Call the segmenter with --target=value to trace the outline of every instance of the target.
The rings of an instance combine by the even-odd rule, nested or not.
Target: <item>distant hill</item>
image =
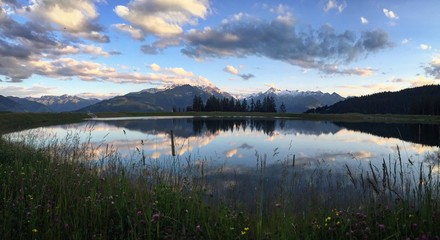
[[[440,115],[440,85],[431,85],[422,87],[410,88],[395,92],[383,92],[365,96],[348,98],[343,101],[333,104],[335,105],[321,107],[314,110],[309,110],[308,112],[316,111],[316,113],[352,113],[375,114],[407,114],[430,115]]]
[[[336,93],[328,94],[330,93],[324,93],[320,91],[300,91],[282,90],[271,88],[262,94],[262,92],[248,96],[247,98],[247,102],[250,103],[251,99],[263,101],[264,98],[268,96],[270,97],[274,97],[275,101],[278,111],[282,103],[284,103],[287,112],[297,113],[301,113],[313,108],[315,108],[327,105],[331,105],[337,102],[344,100],[344,98]]]
[[[164,89],[146,89],[139,92],[135,92],[129,93],[123,96],[118,96],[81,109],[80,112],[149,112],[172,111],[173,109],[184,111],[186,107],[191,106],[195,95],[197,95],[201,97],[203,101],[206,101],[209,97],[213,95],[219,98],[227,97],[228,98],[233,97],[228,93],[222,92],[217,88],[192,86],[190,85],[180,85],[178,86],[174,86]]]
[[[7,112],[5,111],[12,112],[24,112],[25,110],[25,108],[20,104],[8,98],[1,95],[0,96],[0,112]]]
[[[14,97],[8,96],[8,100],[9,99],[16,102],[21,105],[22,108],[27,112],[51,112],[51,109],[45,105],[40,103],[23,98]]]
[[[39,98],[30,98],[32,97],[25,98],[26,100],[36,102],[44,105],[48,107],[51,112],[68,112],[75,111],[80,109],[100,102],[100,100],[94,98],[90,99],[86,99],[75,96],[65,95],[60,96],[43,96]]]

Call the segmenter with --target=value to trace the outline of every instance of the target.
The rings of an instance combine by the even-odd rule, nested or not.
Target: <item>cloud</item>
[[[324,11],[327,12],[333,9],[335,9],[340,13],[347,7],[347,3],[345,1],[339,4],[338,3],[336,0],[328,0],[327,3],[324,8]]]
[[[60,31],[72,37],[81,38],[86,38],[93,41],[102,42],[109,42],[109,38],[100,32],[104,29],[97,23],[98,13],[93,0],[60,1],[58,0],[46,0],[44,1],[30,1],[30,5],[23,7],[20,13],[32,19],[37,22],[41,23],[42,21],[56,27]]]
[[[401,83],[405,82],[405,80],[401,78],[394,78],[390,80],[389,81],[389,82],[396,83]]]
[[[171,46],[176,46],[181,45],[181,41],[179,38],[175,38],[171,37],[172,38],[161,38],[151,44],[145,44],[141,46],[141,51],[146,54],[155,55],[160,53],[163,52],[164,49]]]
[[[432,47],[430,45],[424,44],[420,44],[419,47],[421,50],[430,50]]]
[[[391,91],[395,91],[400,90],[403,88],[401,85],[397,85],[393,84],[393,85],[382,83],[374,83],[376,84],[358,85],[350,85],[338,86],[336,87],[340,90],[336,91],[343,96],[358,96],[377,93],[378,92]]]
[[[107,52],[100,47],[93,45],[80,43],[62,37],[65,35],[54,32],[52,28],[39,21],[31,21],[20,23],[14,20],[3,11],[0,11],[0,75],[6,76],[2,81],[15,82],[20,82],[30,77],[34,74],[38,74],[41,69],[35,67],[35,63],[42,62],[39,60],[62,59],[65,55],[86,54],[96,56],[108,56],[121,53],[114,51]]]
[[[433,77],[436,79],[440,79],[440,56],[435,56],[429,64],[424,68],[426,75]]]
[[[360,17],[361,23],[365,25],[367,25],[369,23],[368,19],[367,19],[364,17]]]
[[[249,150],[255,148],[247,143],[243,143],[243,144],[238,147],[238,148],[243,149],[248,149]]]
[[[133,39],[143,41],[145,38],[144,34],[141,29],[136,28],[126,24],[113,24],[115,25],[111,25],[121,32],[128,33]]]
[[[34,85],[30,87],[14,86],[0,86],[0,90],[1,94],[5,96],[26,97],[39,97],[43,95],[54,95],[56,89],[53,87],[44,86],[38,85]]]
[[[406,38],[402,40],[401,43],[402,44],[404,45],[409,43],[411,40],[411,39]]]
[[[223,69],[226,73],[227,72],[231,74],[236,75],[240,77],[244,80],[249,80],[251,78],[255,77],[254,75],[250,73],[248,74],[240,74],[238,69],[230,65],[228,65]]]
[[[152,64],[149,65],[149,66],[152,71],[156,71],[154,72],[160,71],[161,68],[158,64],[154,63]]]
[[[99,63],[88,61],[80,61],[70,58],[60,58],[50,61],[33,59],[26,62],[25,68],[22,63],[13,58],[8,59],[3,56],[0,60],[0,72],[9,77],[4,81],[15,82],[20,82],[30,77],[34,74],[63,80],[68,80],[73,78],[77,78],[84,81],[104,81],[116,83],[129,83],[142,84],[147,83],[159,85],[187,84],[203,86],[214,86],[211,81],[202,76],[198,76],[181,68],[166,68],[162,70],[158,68],[158,73],[143,74],[136,72],[120,72],[115,69]],[[156,66],[152,65],[153,69]]]
[[[427,78],[422,76],[418,76],[417,78],[409,80],[408,82],[409,82],[411,87],[418,87],[422,86],[438,84],[438,83],[439,82],[434,79]],[[435,78],[437,79],[440,79],[440,69],[438,72],[439,75]]]
[[[362,32],[358,37],[354,32],[348,31],[337,33],[331,26],[325,25],[318,29],[313,29],[304,32],[296,31],[292,19],[288,21],[277,18],[269,22],[253,18],[244,17],[239,19],[232,19],[225,21],[217,28],[206,27],[202,30],[193,29],[184,34],[185,45],[181,52],[190,57],[201,60],[205,58],[217,58],[233,56],[239,57],[254,56],[262,56],[281,61],[305,68],[318,68],[324,64],[348,63],[372,53],[391,47],[393,44],[389,41],[387,33],[379,29]]]
[[[383,12],[387,18],[389,18],[391,20],[395,20],[399,19],[399,16],[392,11],[384,8],[383,11]]]
[[[327,74],[331,74],[348,75],[366,76],[370,76],[373,75],[374,71],[373,69],[369,68],[349,68],[341,69],[336,65],[323,65],[319,67],[316,67],[321,70],[323,72]]]
[[[238,69],[237,69],[234,67],[230,65],[227,65],[223,70],[226,72],[230,73],[234,75],[237,75],[239,73]]]
[[[191,72],[189,72],[182,68],[165,68],[164,71],[166,71],[166,72],[181,76],[190,77],[194,76],[195,75]]]
[[[230,158],[237,154],[238,153],[238,149],[231,149],[231,150],[224,152],[224,155],[229,158]]]
[[[145,34],[150,34],[161,37],[173,36],[183,33],[182,26],[187,24],[194,25],[196,24],[199,18],[204,19],[207,15],[209,11],[209,0],[177,0],[171,1],[149,0],[131,0],[126,6],[122,5],[119,5],[114,8],[114,12],[120,17],[135,27],[143,30]]]
[[[79,93],[74,95],[76,96],[87,99],[94,98],[100,99],[102,100],[112,98],[116,96],[123,95],[123,93],[119,93],[113,92],[109,93],[105,93],[87,92],[82,92],[84,93]]]
[[[239,75],[242,79],[247,80],[251,79],[249,78],[253,78],[256,76],[252,74],[241,74]]]

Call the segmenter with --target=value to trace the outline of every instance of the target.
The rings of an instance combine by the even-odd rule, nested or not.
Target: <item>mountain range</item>
[[[30,97],[22,98],[10,96],[6,97],[0,95],[0,111],[21,112],[69,112],[78,110],[85,107],[96,103],[100,101],[99,99],[86,99],[75,96],[64,95],[60,96],[43,96],[39,98],[34,98]]]
[[[142,90],[138,92],[132,92],[122,96],[117,96],[113,98],[101,101],[97,99],[85,99],[74,96],[63,95],[61,96],[43,96],[39,98],[32,98],[4,97],[0,98],[0,111],[25,112],[67,112],[71,111],[88,112],[150,112],[173,111],[185,111],[187,107],[192,105],[195,96],[199,96],[204,103],[210,96],[214,96],[219,99],[225,98],[232,99],[232,95],[215,87],[203,87],[187,85],[176,85],[162,89],[152,88]],[[272,88],[264,92],[254,94],[247,97],[249,104],[251,99],[263,101],[265,97],[273,97],[278,108],[283,102],[287,112],[300,113],[314,107],[318,107],[335,103],[345,99],[336,93],[331,94],[318,91],[314,92],[309,91],[307,92],[284,90],[280,90]]]
[[[310,109],[311,109],[327,105],[331,105],[345,99],[337,93],[328,94],[330,93],[324,93],[320,91],[314,91],[282,90],[274,88],[270,88],[270,89],[263,93],[262,92],[248,96],[247,99],[248,103],[252,98],[255,101],[259,100],[262,101],[266,97],[273,97],[278,108],[284,103],[286,108],[286,112],[297,113],[302,113]]]
[[[394,92],[383,92],[360,97],[351,97],[329,106],[325,106],[310,110],[307,112],[326,113],[351,113],[374,114],[406,114],[429,115],[440,115],[440,85],[429,85],[425,86],[405,89]]]
[[[81,109],[82,112],[150,112],[173,111],[185,111],[186,107],[191,106],[195,95],[200,96],[204,102],[211,96],[213,95],[219,98],[228,98],[232,97],[229,93],[223,92],[219,88],[193,86],[189,85],[178,85],[163,89],[156,89],[156,88],[141,90],[143,91],[129,93],[125,95],[115,97]]]

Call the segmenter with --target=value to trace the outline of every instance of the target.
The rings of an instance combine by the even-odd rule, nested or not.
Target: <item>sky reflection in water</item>
[[[295,120],[248,118],[137,118],[133,119],[126,118],[122,119],[99,119],[82,123],[43,128],[45,133],[50,132],[60,137],[64,136],[68,132],[79,132],[84,141],[91,132],[92,142],[96,144],[115,146],[124,158],[137,158],[136,152],[142,151],[148,159],[163,159],[171,156],[171,141],[170,134],[173,129],[176,153],[181,159],[200,159],[207,160],[210,166],[228,165],[236,167],[250,167],[256,165],[256,154],[267,155],[267,163],[271,164],[284,160],[291,160],[295,154],[295,166],[302,167],[310,167],[321,161],[328,163],[333,169],[343,168],[346,164],[358,164],[363,161],[371,161],[378,164],[384,159],[395,159],[397,155],[397,145],[400,149],[402,157],[414,161],[423,161],[428,154],[432,154],[438,150],[438,126],[434,125],[388,124],[336,123],[320,121],[301,121]]]

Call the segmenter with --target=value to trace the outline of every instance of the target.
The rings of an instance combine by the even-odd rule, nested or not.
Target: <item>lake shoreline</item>
[[[130,113],[96,113],[95,115],[100,118],[135,117],[248,117],[271,118],[299,120],[320,121],[345,122],[371,122],[394,123],[409,123],[436,124],[440,124],[440,116],[414,115],[375,114],[359,114],[355,113],[343,114],[305,114],[283,113],[253,113],[247,112],[243,113],[237,112],[176,112]],[[0,113],[0,134],[37,127],[80,122],[91,117],[85,113]]]

